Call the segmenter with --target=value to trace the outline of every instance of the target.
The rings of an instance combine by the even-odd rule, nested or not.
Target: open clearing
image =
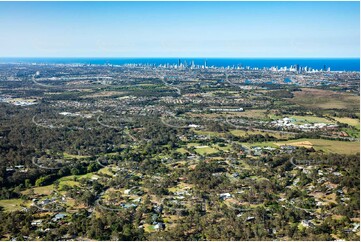
[[[95,172],[90,172],[92,173],[88,173],[81,175],[72,175],[63,177],[57,180],[60,182],[67,181],[75,181],[79,180],[83,178],[88,179],[98,178],[100,177],[96,175]]]
[[[359,129],[360,129],[360,121],[359,119],[355,119],[344,117],[343,118],[333,117],[335,120],[341,123],[343,123],[347,124],[351,126],[353,126]]]
[[[227,116],[238,117],[244,117],[256,119],[268,119],[268,117],[266,114],[267,110],[265,109],[261,109],[257,110],[246,110],[243,112],[225,112],[205,113],[201,113],[203,114],[189,112],[187,113],[186,114],[192,117],[211,118],[215,118],[223,116],[223,117]]]
[[[307,141],[302,141],[287,143],[288,142],[284,143],[277,143],[275,144],[281,146],[287,144],[294,146],[300,147],[311,148],[313,147],[313,143],[309,142],[311,141],[305,140]]]
[[[187,148],[200,146],[200,144],[198,143],[187,143]]]
[[[75,155],[69,154],[65,152],[63,153],[64,159],[83,159],[91,157],[89,156]]]
[[[5,211],[11,212],[12,211],[16,211],[20,210],[24,207],[25,207],[29,206],[31,202],[30,201],[26,201],[21,199],[8,199],[4,200],[0,200],[0,207],[3,207]]]
[[[240,117],[244,117],[258,119],[267,119],[268,116],[266,114],[267,110],[263,109],[258,109],[260,110],[246,110],[243,112],[233,112],[228,116]]]
[[[182,154],[185,154],[190,153],[184,148],[177,148],[176,151]]]
[[[210,131],[198,130],[194,130],[195,133],[199,135],[210,136],[221,137],[225,136],[225,133],[216,132]]]
[[[217,153],[219,151],[211,147],[207,146],[200,146],[200,147],[195,149],[196,152],[201,155]]]
[[[287,139],[291,137],[294,137],[294,135],[286,134],[284,134],[280,132],[272,132],[256,131],[246,130],[248,131],[240,130],[231,130],[230,133],[236,136],[245,137],[249,137],[247,136],[253,135],[260,134],[264,136],[267,134],[270,136],[272,136],[278,139]]]
[[[232,145],[228,145],[220,146],[219,144],[215,144],[211,146],[219,150],[226,151],[230,151],[232,147],[230,146]]]
[[[294,97],[288,100],[294,103],[310,108],[333,109],[352,109],[359,110],[360,97],[354,95],[343,93],[326,90],[314,89],[308,88],[304,88],[300,91],[294,92]]]
[[[26,194],[24,195],[31,193],[31,191],[32,189],[34,193],[40,195],[50,195],[54,190],[54,185],[46,185],[48,186],[33,187],[35,188],[28,189],[22,192],[22,194]]]
[[[261,142],[249,143],[243,142],[245,143],[239,143],[243,146],[248,147],[246,148],[257,147],[255,146],[260,147],[271,147],[276,148],[278,147],[274,142],[270,141],[268,142]]]
[[[59,186],[60,190],[63,190],[63,187],[66,186],[72,187],[76,186],[80,186],[80,183],[76,181],[72,181],[69,180],[65,181],[61,181],[59,182]]]
[[[313,116],[308,115],[310,116],[290,116],[291,119],[294,119],[296,124],[314,123],[323,123],[328,124],[335,123],[325,118]]]
[[[355,154],[360,151],[360,142],[337,141],[336,140],[314,139],[308,139],[299,139],[286,141],[276,142],[268,142],[246,143],[240,143],[244,146],[250,148],[254,146],[265,147],[271,147],[276,148],[282,145],[293,145],[293,146],[309,148],[312,147],[316,150],[321,150],[327,153],[350,154]]]
[[[313,139],[300,139],[296,140],[292,140],[284,142],[274,143],[279,146],[284,145],[290,145],[309,148],[312,147],[316,150],[321,150],[329,153],[350,154],[354,154],[358,152],[360,152],[360,142],[335,141],[335,140]]]
[[[114,175],[114,172],[116,172],[116,167],[112,166],[109,166],[105,167],[99,170],[98,171],[99,174],[105,174],[110,176]]]

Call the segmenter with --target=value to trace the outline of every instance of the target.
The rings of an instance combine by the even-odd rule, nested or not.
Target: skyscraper
[[[295,68],[298,73],[300,72],[300,68],[299,64],[297,64],[296,63]]]

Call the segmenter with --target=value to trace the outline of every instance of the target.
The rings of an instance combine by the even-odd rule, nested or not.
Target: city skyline
[[[189,58],[201,57],[210,58],[214,57],[245,58],[359,58],[360,46],[359,2],[25,2],[0,2],[0,28],[3,33],[0,37],[0,49],[1,57],[105,57],[109,58],[124,57],[172,57]]]

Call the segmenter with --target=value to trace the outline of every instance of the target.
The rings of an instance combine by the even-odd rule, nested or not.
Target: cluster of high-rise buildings
[[[220,67],[214,66],[208,66],[206,59],[202,65],[196,65],[193,59],[190,61],[178,59],[178,62],[175,64],[165,63],[167,64],[149,64],[139,63],[125,64],[125,66],[132,67],[151,67],[155,68],[159,67],[159,68],[182,69],[222,69],[245,70],[251,70],[255,71],[259,70],[272,71],[278,72],[278,71],[282,72],[287,71],[300,73],[319,72],[330,72],[332,68],[324,66],[322,69],[316,69],[306,66],[301,66],[297,64],[289,67],[286,66],[282,67],[275,66],[269,67],[261,67],[263,68],[238,65],[228,66],[227,67],[221,66]]]
[[[290,71],[299,73],[312,72],[330,72],[331,70],[331,68],[324,65],[323,69],[316,69],[309,67],[306,66],[304,67],[297,64],[298,65],[293,65],[288,68],[289,67],[283,67],[277,68],[279,67],[274,67],[268,68],[272,71]]]
[[[165,68],[184,69],[190,68],[193,69],[205,69],[212,68],[214,69],[218,67],[213,66],[209,67],[207,64],[207,61],[205,60],[203,65],[196,65],[194,62],[194,60],[188,62],[186,61],[182,61],[179,59],[177,64],[172,64],[168,63],[164,64],[154,64],[146,63],[148,64],[140,63],[133,63],[125,64],[125,66],[132,67],[154,67]]]

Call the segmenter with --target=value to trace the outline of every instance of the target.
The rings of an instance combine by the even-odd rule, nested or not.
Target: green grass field
[[[360,129],[360,121],[359,119],[355,119],[344,117],[341,118],[337,117],[333,117],[335,120],[341,123],[344,123],[357,128]]]
[[[154,225],[146,225],[145,223],[144,227],[144,231],[148,233],[155,232],[156,231],[154,227]]]
[[[112,176],[114,173],[112,171],[114,171],[114,167],[112,167],[108,166],[110,167],[105,167],[99,170],[98,173],[101,174],[101,173]],[[110,168],[111,170],[110,172],[109,170]]]
[[[321,150],[328,153],[350,154],[354,154],[358,152],[360,152],[360,142],[334,141],[336,140],[314,139],[298,139],[296,140],[291,140],[283,142],[275,143],[276,145],[280,145],[287,144],[297,146],[309,146],[309,142],[315,150]]]
[[[187,148],[189,148],[193,146],[193,147],[200,146],[200,144],[198,143],[187,143]]]
[[[310,116],[292,116],[288,117],[294,119],[296,124],[314,123],[324,123],[328,124],[333,123],[333,122],[325,118],[313,116],[309,115]]]
[[[29,206],[31,202],[29,201],[24,200],[20,199],[7,199],[5,200],[0,200],[0,206],[4,208],[4,210],[8,212],[21,210],[23,206],[24,207],[28,207]]]
[[[89,173],[88,173],[81,175],[72,175],[63,177],[57,180],[60,182],[65,181],[74,181],[76,177],[76,179],[78,179],[87,178],[85,179],[90,179],[94,176],[98,176],[93,172]]]
[[[45,186],[37,187],[32,188],[35,194],[42,195],[50,195],[54,190],[54,185],[49,185]],[[29,194],[31,191],[31,189],[28,189],[22,192],[24,194]]]
[[[184,148],[177,148],[176,151],[180,153],[185,154],[190,153]]]
[[[247,143],[240,143],[244,146],[249,148],[253,146],[265,147],[269,146],[270,147],[276,148],[282,145],[290,145],[302,147],[308,147],[306,148],[312,147],[316,150],[321,150],[328,153],[350,154],[354,154],[360,151],[360,142],[354,142],[340,141],[320,139],[297,139],[295,140],[291,140],[279,142],[269,142]]]
[[[60,181],[59,184],[59,189],[61,190],[64,188],[62,187],[66,185],[72,187],[81,185],[80,184],[80,183],[76,181],[66,180],[64,181]]]
[[[285,134],[279,133],[281,132],[271,132],[253,131],[235,130],[231,130],[230,133],[236,136],[245,137],[249,136],[250,135],[254,135],[259,134],[264,135],[269,134],[267,135],[272,136],[278,139],[287,139],[295,136],[287,134]]]
[[[252,146],[266,147],[270,147],[277,148],[278,146],[273,142],[257,142],[253,143],[241,143],[241,145],[246,147],[249,148],[254,147]]]
[[[222,147],[217,144],[213,144],[215,145],[211,146],[219,150],[225,151],[229,151],[231,149],[231,145],[227,145],[223,147]]]
[[[196,134],[200,135],[211,136],[221,137],[225,135],[224,133],[216,132],[209,131],[197,130],[193,130]]]
[[[64,151],[63,155],[65,159],[83,159],[88,158],[91,156],[87,156],[75,155],[69,154],[65,152]]]
[[[257,119],[267,119],[266,111],[265,109],[262,109],[258,110],[245,110],[244,112],[240,112],[232,113],[228,116],[239,117],[245,117]]]
[[[202,155],[209,154],[207,155],[213,154],[218,152],[219,151],[214,148],[208,146],[206,147],[196,148],[195,150],[198,154]]]

